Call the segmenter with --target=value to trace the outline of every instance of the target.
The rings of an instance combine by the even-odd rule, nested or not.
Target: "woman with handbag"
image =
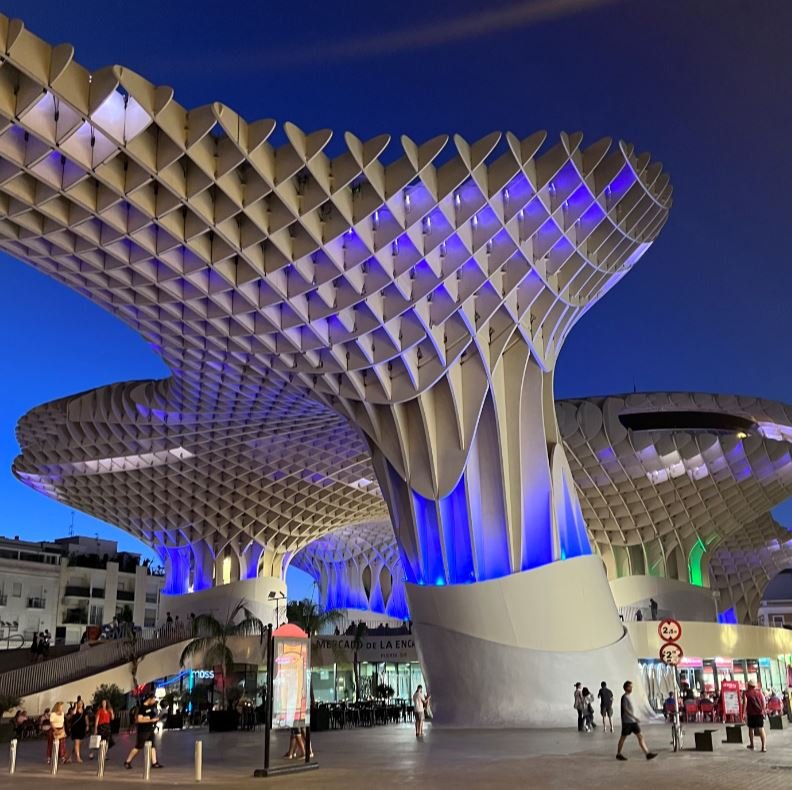
[[[108,745],[108,749],[114,747],[114,742],[111,731],[111,722],[114,717],[113,709],[109,706],[109,702],[106,698],[101,700],[100,707],[97,709],[95,717],[94,734],[99,736],[101,741],[107,741]]]
[[[87,729],[87,721],[84,704],[81,699],[76,703],[71,722],[70,736],[73,744],[72,753],[72,759],[78,763],[82,763],[81,752],[81,742],[86,737]]]
[[[57,748],[59,762],[64,763],[69,762],[66,753],[65,741],[66,737],[64,709],[64,702],[58,702],[54,706],[50,715],[50,729],[48,739],[48,764],[51,764],[53,749]]]

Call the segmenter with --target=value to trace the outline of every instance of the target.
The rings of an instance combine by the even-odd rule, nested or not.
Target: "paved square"
[[[160,746],[164,770],[153,773],[149,786],[193,786],[193,751],[196,738],[204,743],[204,787],[217,788],[261,787],[263,783],[274,783],[279,787],[342,789],[359,788],[402,788],[416,785],[425,788],[514,788],[524,786],[544,788],[697,788],[787,788],[792,780],[792,728],[770,732],[768,754],[752,753],[743,745],[721,744],[722,730],[714,753],[670,752],[668,727],[659,724],[645,727],[647,742],[660,756],[648,763],[640,753],[634,738],[624,750],[630,759],[622,764],[614,759],[617,734],[580,734],[575,730],[519,731],[428,730],[423,742],[416,741],[412,727],[408,725],[316,733],[314,743],[320,767],[317,771],[268,779],[253,779],[253,770],[263,764],[263,733],[209,733],[203,729],[164,733]],[[47,773],[44,741],[26,741],[20,745],[16,776],[8,776],[8,751],[4,747],[0,761],[0,787],[43,788],[55,782],[73,786],[98,783],[95,762],[63,766],[55,779]],[[110,788],[142,784],[142,754],[131,772],[123,769],[121,764],[130,746],[130,737],[124,734],[110,753],[105,777],[101,784]],[[279,756],[286,750],[286,733],[280,733],[273,739],[273,754]],[[708,725],[696,725],[686,729],[686,747],[693,747],[693,731]]]

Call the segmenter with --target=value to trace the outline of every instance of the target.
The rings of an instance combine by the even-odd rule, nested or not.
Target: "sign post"
[[[265,724],[264,767],[253,772],[255,777],[268,777],[318,768],[318,763],[311,760],[310,727],[310,637],[295,625],[286,624],[273,631],[272,624],[268,624],[265,634],[267,649],[267,696],[265,704]],[[271,766],[271,729],[290,729],[304,732],[305,761],[275,766]]]

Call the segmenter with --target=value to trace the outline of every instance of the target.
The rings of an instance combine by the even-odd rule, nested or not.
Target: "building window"
[[[773,615],[772,618],[773,626],[783,627],[784,623],[784,615]]]
[[[103,606],[97,605],[91,605],[90,609],[90,613],[89,624],[94,625],[103,625]]]
[[[157,592],[153,590],[153,592],[150,591],[146,593],[145,602],[150,603],[156,604],[158,599]]]
[[[144,627],[148,628],[152,628],[156,626],[156,610],[146,609],[144,615]]]
[[[13,584],[12,597],[21,598],[22,594],[22,586],[21,582],[14,582]]]

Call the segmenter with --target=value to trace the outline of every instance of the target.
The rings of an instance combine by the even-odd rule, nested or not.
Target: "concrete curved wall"
[[[618,609],[639,608],[643,611],[644,617],[648,617],[650,610],[650,599],[653,598],[658,604],[658,617],[673,617],[680,620],[716,622],[716,609],[711,589],[689,584],[678,580],[642,575],[633,575],[612,580],[610,584],[614,600]]]
[[[241,580],[194,592],[181,594],[162,594],[159,607],[160,622],[165,622],[166,612],[170,612],[174,618],[177,614],[181,622],[188,622],[190,613],[198,614],[211,614],[223,621],[227,615],[240,600],[244,600],[254,615],[260,618],[265,625],[269,623],[284,622],[286,618],[286,584],[282,579],[274,577],[259,577],[252,579]],[[272,592],[276,594],[276,599],[270,600],[268,595]]]
[[[454,727],[530,727],[569,726],[577,723],[572,704],[574,682],[579,681],[595,690],[604,679],[618,697],[623,682],[629,678],[635,682],[634,704],[639,717],[652,715],[641,685],[639,669],[631,641],[620,622],[601,559],[592,555],[550,564],[533,570],[477,584],[440,587],[408,585],[407,589],[421,663],[433,701],[436,724]]]

